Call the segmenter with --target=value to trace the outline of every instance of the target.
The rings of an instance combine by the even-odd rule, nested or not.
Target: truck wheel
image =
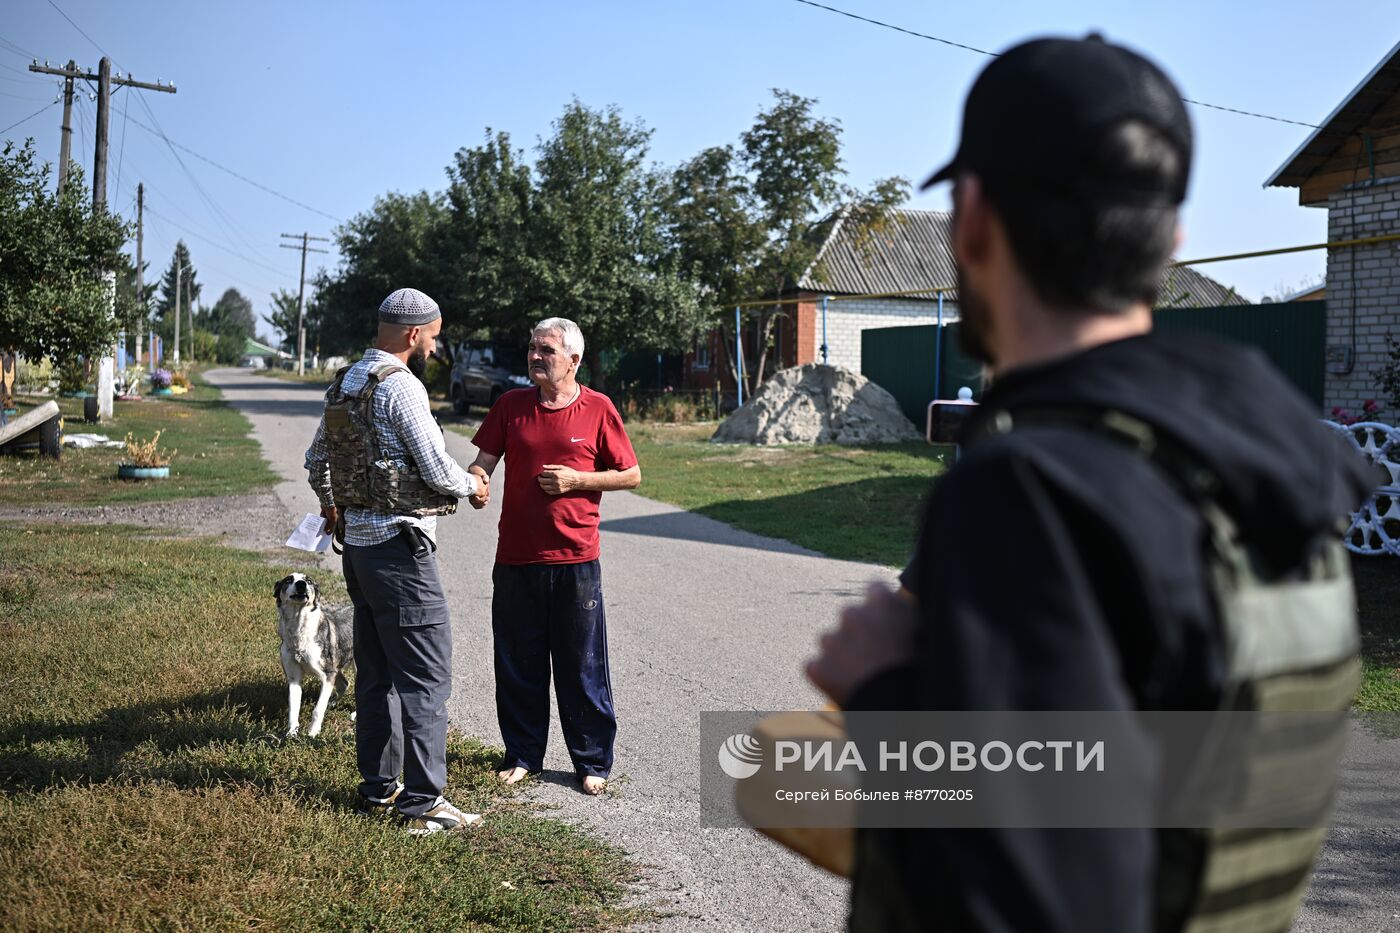
[[[453,409],[456,414],[464,415],[469,411],[470,405],[464,390],[460,384],[454,384],[451,388],[451,400]]]

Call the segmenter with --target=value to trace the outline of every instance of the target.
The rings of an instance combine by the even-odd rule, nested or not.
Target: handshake
[[[468,501],[474,509],[480,510],[486,506],[490,499],[490,478],[483,468],[474,464],[466,471],[476,478],[478,492],[468,497]]]

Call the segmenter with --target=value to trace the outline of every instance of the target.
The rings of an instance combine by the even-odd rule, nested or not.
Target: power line
[[[989,51],[928,34],[922,33],[889,23],[856,14],[809,0],[793,0],[795,2],[912,36],[929,40],[953,47],[992,57],[999,57],[999,53]],[[1319,125],[1214,104],[1183,97],[1183,102],[1197,106],[1286,124],[1301,126],[1314,129],[1321,129]]]
[[[114,200],[119,197],[123,163],[124,163],[124,157],[125,139],[127,127],[127,115],[129,107],[129,93],[123,100],[123,120],[121,141],[120,145],[118,166],[116,176],[116,182],[114,192]]]
[[[36,60],[39,57],[34,53],[20,46],[12,41],[0,36],[0,47],[13,52],[13,53],[32,60]]]
[[[145,206],[145,212],[193,236],[246,262],[282,276],[288,275],[286,270],[279,269],[243,254],[175,221],[159,212],[152,209],[149,204]]]
[[[320,210],[253,180],[185,146],[170,139],[160,126],[149,106],[141,99],[146,112],[158,129],[152,129],[134,118],[127,118],[142,128],[162,138],[168,146],[176,147],[251,185],[290,203],[339,223],[344,223],[343,219]],[[46,1],[104,56],[108,54],[87,33],[52,0]]]
[[[44,107],[24,118],[0,130],[0,134],[6,133],[18,126],[40,115],[52,107],[56,105],[57,101],[52,101]]]
[[[52,0],[48,0],[50,6],[52,7],[90,43],[103,55],[109,57],[107,52],[100,46],[71,18],[60,8]]]
[[[164,133],[147,126],[136,118],[130,118],[132,123],[152,134],[161,137],[168,145],[178,148],[236,178],[285,201],[339,223],[344,223],[343,219],[318,209],[286,195],[241,174],[190,148],[171,139]]]
[[[795,0],[800,3],[864,22],[913,36],[933,41],[953,47],[974,52],[980,54],[997,57],[997,53],[967,45],[939,37],[918,32],[892,24],[859,15],[843,10],[807,0]]]
[[[251,245],[228,214],[218,205],[190,170],[165,134],[150,106],[142,98],[141,102],[148,116],[156,126],[161,138],[165,141],[171,155],[198,195],[210,209],[216,223],[220,224],[232,239],[240,241],[245,248],[252,249]]]

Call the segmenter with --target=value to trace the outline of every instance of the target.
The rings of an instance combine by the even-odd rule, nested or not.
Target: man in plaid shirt
[[[397,808],[416,835],[465,828],[481,818],[461,811],[445,800],[447,704],[451,691],[452,646],[449,613],[436,562],[436,519],[359,507],[346,509],[343,571],[354,608],[357,718],[356,741],[363,807],[373,812]],[[481,467],[465,472],[446,452],[442,431],[433,418],[422,376],[442,325],[440,309],[430,297],[414,289],[398,289],[380,305],[377,342],[341,379],[342,392],[353,396],[366,386],[371,371],[387,365],[397,369],[383,376],[372,400],[372,427],[382,458],[414,467],[426,485],[446,496],[485,501],[489,481]],[[304,461],[329,532],[340,518],[332,492],[331,461],[323,418]]]

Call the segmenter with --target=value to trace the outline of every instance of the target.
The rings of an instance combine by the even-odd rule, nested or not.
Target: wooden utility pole
[[[176,86],[158,81],[153,84],[132,79],[129,75],[112,75],[110,59],[103,57],[96,74],[80,69],[72,59],[62,68],[50,67],[46,61],[42,66],[36,60],[28,67],[31,72],[54,75],[65,78],[64,105],[58,184],[60,191],[66,180],[71,149],[71,114],[74,80],[79,79],[98,82],[97,153],[93,176],[94,204],[105,206],[106,153],[109,122],[109,109],[111,87],[128,87],[176,94]],[[98,198],[99,180],[102,197]]]
[[[96,112],[95,149],[93,179],[93,204],[95,213],[106,209],[106,186],[109,140],[111,86],[112,76],[110,59],[104,56],[99,62],[98,93]]]
[[[143,224],[144,202],[144,183],[138,183],[137,202],[136,253],[135,278],[136,300],[141,305],[142,313],[138,319],[135,346],[135,363],[139,366],[142,361],[142,343],[148,311],[144,299],[143,264]]]
[[[28,68],[33,72],[65,77],[65,89],[71,88],[73,79],[94,80],[98,81],[97,121],[93,176],[93,204],[95,213],[106,212],[106,185],[111,91],[113,86],[144,89],[176,94],[175,85],[151,84],[119,75],[113,77],[110,58],[102,56],[97,74],[79,70],[71,59],[66,68],[56,69],[34,61]],[[109,418],[113,415],[113,390],[115,361],[110,354],[105,354],[99,363],[98,378],[98,405],[100,417]],[[69,124],[71,91],[66,91],[65,102],[64,134],[61,144],[60,187],[66,179],[71,130]],[[115,273],[111,270],[103,270],[103,277],[108,289],[109,315],[115,300]]]
[[[63,118],[61,132],[60,155],[57,183],[57,192],[62,193],[67,178],[71,156],[71,114],[74,97],[74,79],[73,74],[76,70],[76,63],[71,59],[67,64],[64,85],[64,97]]]
[[[309,241],[329,242],[329,238],[312,236],[305,232],[299,235],[291,234],[281,234],[283,238],[295,240],[300,239],[300,245],[284,243],[279,244],[282,248],[297,249],[301,250],[301,267],[298,298],[297,375],[304,375],[305,336],[304,319],[304,293],[306,258],[307,252],[328,253],[328,250],[312,248],[307,245]]]

